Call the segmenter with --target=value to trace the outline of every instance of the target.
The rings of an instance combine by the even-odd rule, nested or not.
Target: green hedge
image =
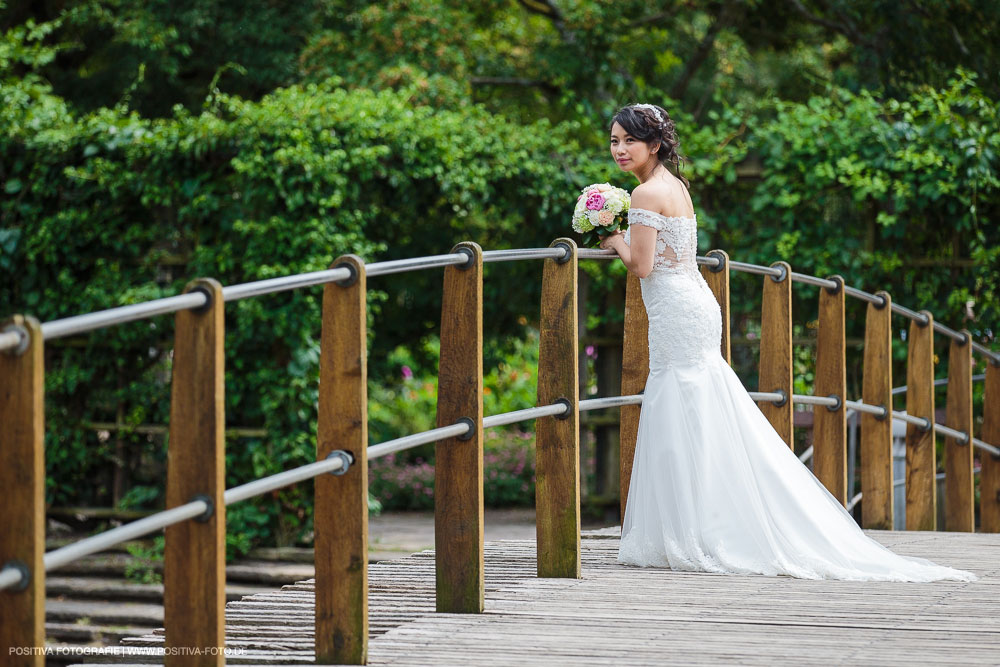
[[[4,312],[30,312],[42,321],[178,293],[192,277],[206,275],[230,284],[325,268],[341,253],[354,252],[369,260],[447,252],[454,242],[470,239],[492,248],[519,236],[526,245],[546,245],[563,227],[555,212],[568,208],[584,175],[574,174],[571,142],[562,131],[543,122],[529,127],[515,126],[481,111],[446,113],[411,105],[405,92],[344,91],[330,84],[280,90],[256,104],[219,95],[210,109],[195,117],[179,109],[173,119],[149,120],[115,109],[77,117],[38,81],[3,87],[4,112],[0,148],[4,161],[0,235],[3,271],[17,280],[3,280],[0,292]],[[90,336],[51,343],[47,353],[49,503],[107,504],[117,437],[124,439],[127,463],[144,471],[162,468],[163,438],[128,432],[101,432],[81,427],[85,422],[123,422],[132,426],[167,423],[172,320],[164,317],[96,332]],[[265,429],[268,437],[231,439],[227,444],[227,484],[238,483],[305,462],[314,450],[320,294],[318,287],[247,300],[226,306],[227,422],[230,427]],[[419,339],[435,328],[440,299],[440,272],[373,281],[370,299],[374,349],[394,349],[401,341]],[[235,508],[230,522],[252,534],[301,533],[308,528],[308,486],[282,491],[256,508]],[[538,288],[532,267],[520,266],[498,281],[486,316],[492,330],[525,330],[508,313],[536,309]],[[373,351],[374,376],[384,367]],[[162,488],[156,476],[139,482]],[[280,513],[292,526],[278,527]]]
[[[602,129],[571,124],[517,124],[476,107],[444,111],[413,103],[414,91],[344,91],[336,81],[278,90],[255,103],[215,93],[199,115],[177,108],[171,118],[150,120],[128,111],[127,105],[80,115],[29,71],[51,55],[24,34],[6,36],[0,47],[0,188],[0,311],[29,313],[46,320],[177,293],[195,276],[212,276],[229,284],[324,268],[345,251],[373,260],[446,252],[457,240],[474,240],[489,248],[543,246],[569,230],[568,215],[578,187],[605,179],[629,187],[604,153]],[[951,86],[898,101],[836,90],[802,105],[763,101],[753,107],[729,109],[698,125],[677,112],[701,220],[699,248],[725,247],[733,259],[766,263],[787,257],[795,270],[822,275],[839,271],[852,285],[889,291],[908,307],[932,309],[945,322],[960,327],[969,300],[979,320],[964,322],[980,340],[993,341],[1000,312],[1000,198],[997,187],[1000,127],[996,105],[960,72]],[[47,500],[56,504],[106,504],[112,495],[111,462],[118,459],[137,471],[129,502],[155,506],[163,485],[164,438],[129,428],[167,422],[172,320],[166,316],[49,344],[47,351]],[[268,436],[232,438],[227,442],[227,484],[236,484],[302,463],[314,452],[320,289],[307,289],[247,300],[227,306],[227,425],[264,430]],[[387,359],[404,344],[419,375],[435,374],[434,336],[440,304],[440,273],[424,272],[371,280],[372,375],[376,380],[396,370]],[[485,325],[489,339],[487,369],[497,365],[538,312],[540,264],[521,262],[488,266]],[[232,509],[229,522],[242,541],[294,542],[309,531],[311,488],[304,485]],[[592,327],[622,318],[604,299],[624,274],[620,265],[590,262]],[[971,267],[922,268],[914,258],[974,260]],[[737,318],[756,314],[756,294],[733,303]],[[796,312],[812,312],[814,293],[797,287]],[[88,422],[126,423],[125,431],[93,430]],[[738,177],[739,167],[757,163],[757,175]]]

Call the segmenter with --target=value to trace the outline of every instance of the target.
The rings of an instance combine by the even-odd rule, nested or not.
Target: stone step
[[[236,582],[275,585],[280,585],[314,577],[314,566],[310,563],[287,563],[259,560],[245,560],[226,565],[227,582]],[[116,553],[102,553],[86,557],[65,565],[54,572],[52,576],[64,576],[125,577],[126,568],[141,566],[140,560],[128,554]],[[153,562],[148,565],[153,571],[163,574],[162,562]]]
[[[106,577],[86,577],[82,576],[72,577],[55,575],[46,578],[46,597],[55,598],[124,600],[162,602],[164,587],[162,583],[147,584]],[[227,601],[238,600],[247,595],[274,591],[276,587],[272,585],[258,586],[239,583],[227,583],[226,590]]]
[[[99,601],[46,599],[46,621],[102,625],[159,627],[163,625],[163,605],[145,602],[123,601]]]
[[[138,637],[148,634],[151,626],[96,625],[77,622],[47,622],[45,626],[45,634],[48,639],[71,643],[73,645],[112,645],[117,644],[127,637]]]

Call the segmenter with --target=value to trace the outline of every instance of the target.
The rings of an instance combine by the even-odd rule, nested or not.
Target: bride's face
[[[612,157],[623,171],[630,172],[643,167],[650,160],[656,160],[656,155],[646,143],[629,135],[619,123],[615,122],[612,126],[610,140],[610,149]]]

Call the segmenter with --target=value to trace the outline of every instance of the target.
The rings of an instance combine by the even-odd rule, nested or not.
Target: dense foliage
[[[4,211],[5,266],[20,276],[0,289],[0,300],[45,320],[179,292],[192,276],[211,275],[229,284],[324,268],[339,254],[350,250],[366,257],[439,253],[458,240],[472,238],[491,248],[512,217],[535,221],[571,198],[566,185],[541,193],[536,185],[565,179],[550,156],[556,137],[542,122],[535,133],[510,130],[497,135],[498,121],[485,114],[435,114],[430,108],[411,108],[403,93],[339,90],[313,85],[281,91],[256,104],[220,95],[213,110],[194,116],[180,110],[172,119],[150,120],[109,110],[77,118],[64,112],[57,97],[30,98],[24,89],[4,88],[7,117],[23,114],[21,124],[8,123],[0,148],[7,159]],[[106,502],[108,485],[88,483],[102,478],[114,439],[79,427],[81,420],[125,423],[125,440],[140,446],[146,439],[126,427],[166,423],[172,326],[165,318],[50,345],[48,374],[51,502]],[[231,426],[264,429],[268,435],[229,447],[228,475],[232,484],[282,469],[310,457],[314,444],[320,291],[301,290],[227,306],[227,416]],[[439,279],[430,274],[398,284],[391,308],[382,308],[386,295],[375,282],[371,297],[375,340],[382,331],[419,338],[428,323],[425,305],[440,297]],[[441,219],[436,235],[425,234],[425,219]],[[508,210],[495,204],[517,194],[520,204]],[[536,223],[536,245],[550,236]],[[514,290],[507,296],[525,302],[525,295]],[[302,497],[302,488],[282,493]]]
[[[459,240],[475,240],[485,248],[544,246],[569,231],[569,213],[578,188],[597,180],[632,187],[605,154],[606,119],[622,102],[663,102],[677,122],[700,221],[699,249],[722,247],[736,260],[767,264],[784,258],[799,272],[841,276],[867,290],[885,289],[910,308],[924,308],[994,348],[1000,312],[1000,123],[996,34],[1000,10],[993,2],[703,1],[657,6],[648,2],[392,0],[378,3],[313,0],[292,6],[258,2],[71,0],[63,3],[0,3],[0,316],[23,311],[46,320],[177,293],[192,277],[209,275],[229,284],[324,268],[349,251],[371,261],[445,252]],[[160,502],[168,403],[172,321],[161,318],[50,343],[47,353],[49,503],[154,507]],[[227,482],[237,483],[307,461],[314,449],[320,290],[299,290],[227,305]],[[433,424],[441,274],[426,272],[371,280],[371,440],[383,440]],[[540,265],[521,262],[486,267],[487,414],[532,404]],[[309,486],[305,485],[233,508],[230,521],[238,550],[260,541],[296,542],[310,533]],[[622,266],[589,261],[587,331],[606,337],[620,334]],[[754,336],[759,305],[759,280],[734,275],[734,335]],[[796,336],[814,336],[815,289],[795,287]],[[810,391],[811,355],[797,350],[798,391]],[[860,392],[860,356],[852,352],[851,395]],[[754,387],[752,353],[737,368]],[[134,472],[124,487],[111,473],[116,465]],[[847,335],[861,336],[863,323],[854,321]]]

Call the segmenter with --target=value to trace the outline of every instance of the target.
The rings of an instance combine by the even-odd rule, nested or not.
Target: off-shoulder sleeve
[[[637,224],[652,227],[658,230],[665,230],[665,225],[664,216],[648,210],[639,208],[630,208],[628,215],[628,221],[629,225]]]

